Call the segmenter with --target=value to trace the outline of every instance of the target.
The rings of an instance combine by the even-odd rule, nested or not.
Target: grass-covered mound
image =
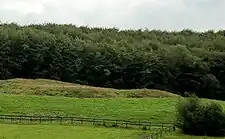
[[[9,80],[0,80],[0,91],[1,93],[12,94],[19,94],[34,95],[38,95],[59,96],[71,97],[86,98],[136,98],[155,97],[176,97],[177,95],[164,91],[156,90],[144,89],[122,90],[108,88],[104,88],[81,85],[63,82],[53,80],[39,79],[11,79]]]

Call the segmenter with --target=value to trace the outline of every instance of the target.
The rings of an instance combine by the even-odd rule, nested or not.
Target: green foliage
[[[148,127],[144,126],[143,125],[142,130],[147,130],[147,128]]]
[[[177,108],[177,119],[176,123],[177,125],[184,133],[192,135],[198,135],[217,136],[224,136],[225,134],[225,114],[221,106],[217,104],[212,102],[210,103],[201,103],[198,99],[197,97],[190,97],[192,98],[188,98],[188,100],[184,100],[179,102]]]
[[[0,79],[19,78],[45,78],[103,87],[109,87],[121,89],[128,89],[145,88],[166,90],[174,93],[195,92],[197,96],[208,98],[225,99],[225,95],[223,91],[225,88],[225,46],[224,31],[199,33],[188,30],[184,30],[180,32],[171,32],[152,30],[119,30],[114,28],[110,29],[81,27],[77,27],[72,25],[63,25],[51,24],[37,25],[21,26],[14,24],[0,24]]]

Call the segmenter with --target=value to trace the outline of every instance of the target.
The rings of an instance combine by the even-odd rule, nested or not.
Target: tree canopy
[[[72,25],[49,24],[20,26],[12,23],[13,24],[0,24],[0,79],[19,78],[45,78],[103,87],[109,87],[123,89],[144,88],[157,89],[169,91],[183,95],[186,92],[194,92],[197,96],[201,97],[225,100],[225,31],[216,31],[196,32],[189,30],[171,32],[156,30],[121,30],[114,28],[99,28],[79,27]]]

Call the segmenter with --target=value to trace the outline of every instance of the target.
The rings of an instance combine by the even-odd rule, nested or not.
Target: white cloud
[[[10,11],[17,12],[23,14],[31,13],[35,13],[39,14],[43,12],[44,10],[43,4],[44,5],[46,1],[44,0],[38,1],[40,0],[13,0],[7,1],[3,0],[1,3],[1,10],[6,11]]]
[[[225,9],[224,11],[225,4],[225,0],[0,0],[0,20],[4,22],[8,21],[12,22],[13,21],[23,24],[51,22],[60,23],[70,23],[78,25],[98,26],[105,27],[132,28],[136,29],[139,28],[161,29],[178,30],[188,28],[196,30],[219,29],[225,28]]]

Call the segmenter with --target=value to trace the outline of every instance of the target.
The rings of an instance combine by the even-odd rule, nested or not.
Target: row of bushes
[[[77,27],[72,25],[59,25],[55,24],[37,25],[21,26],[14,24],[0,24],[0,79],[17,78],[45,78],[71,82],[96,86],[128,89],[135,88],[148,88],[159,89],[182,94],[185,92],[195,92],[197,96],[208,98],[225,99],[225,94],[223,91],[225,88],[225,51],[225,36],[225,31],[214,32],[210,31],[203,33],[193,32],[189,30],[185,30],[180,32],[175,32],[139,30],[129,30],[121,31],[115,28],[109,29],[81,27]]]

